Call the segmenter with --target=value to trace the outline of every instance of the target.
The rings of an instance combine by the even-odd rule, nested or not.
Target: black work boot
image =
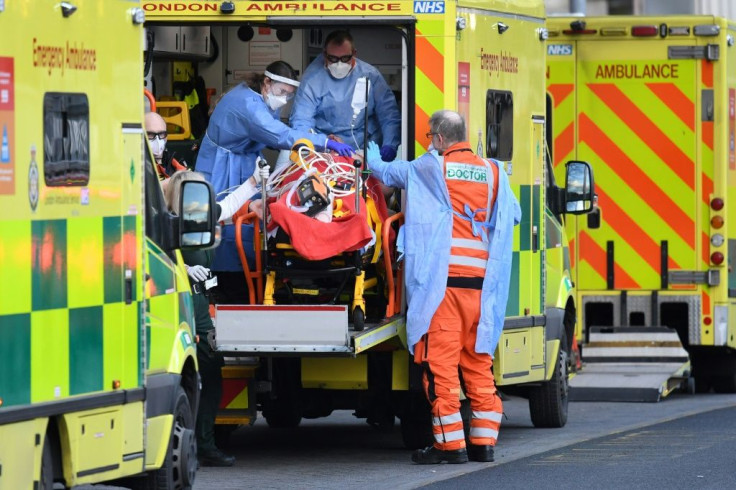
[[[467,448],[468,458],[469,460],[479,462],[494,462],[494,446],[488,445],[479,445],[469,444]]]
[[[198,457],[198,461],[201,466],[218,467],[228,467],[233,466],[235,459],[234,457],[222,453],[219,449],[215,448],[216,449],[199,452]]]
[[[463,448],[456,450],[450,450],[446,451],[438,449],[433,446],[426,447],[428,448],[416,450],[412,455],[412,461],[417,464],[438,464],[444,461],[451,464],[466,463],[468,460],[467,449]]]

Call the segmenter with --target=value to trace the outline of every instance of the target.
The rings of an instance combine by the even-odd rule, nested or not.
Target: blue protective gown
[[[409,349],[413,353],[415,345],[428,330],[431,320],[444,297],[449,269],[453,216],[452,207],[444,176],[443,158],[432,152],[424,155],[413,161],[402,161],[384,162],[379,159],[369,161],[369,166],[375,176],[386,185],[406,189],[405,223],[401,234],[405,256],[405,282],[408,306],[407,319],[407,330]],[[482,305],[475,348],[476,352],[493,355],[503,329],[512,262],[513,226],[520,222],[521,212],[519,204],[510,187],[508,178],[500,163],[492,160],[499,168],[499,181],[497,198],[492,214],[488,246],[489,257],[484,278],[481,297]]]
[[[356,148],[363,148],[365,114],[362,110],[355,118],[352,133],[353,114],[352,101],[356,82],[359,78],[367,76],[371,85],[368,104],[368,139],[377,142],[379,146],[390,145],[395,149],[399,147],[401,136],[401,116],[393,93],[380,72],[370,64],[357,59],[354,68],[345,78],[339,80],[332,77],[324,65],[324,55],[320,55],[306,68],[294,101],[289,123],[293,128],[305,130],[312,129],[320,133],[333,134],[342,138],[343,142]]]
[[[241,84],[229,91],[216,106],[201,144],[195,167],[212,184],[218,200],[223,199],[228,193],[249,178],[254,172],[256,159],[264,147],[279,149],[290,149],[297,139],[306,138],[313,142],[316,149],[323,150],[327,140],[326,136],[294,130],[279,120],[280,110],[271,110],[266,104],[261,94],[254,91],[245,84]],[[241,271],[242,267],[235,246],[234,226],[228,225],[222,229],[222,241],[216,252],[212,269],[218,271]],[[252,242],[252,229],[244,227],[244,242]]]

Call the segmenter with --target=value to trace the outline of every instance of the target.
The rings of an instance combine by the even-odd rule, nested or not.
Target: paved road
[[[500,465],[490,465],[482,470],[423,487],[434,490],[461,488],[465,490],[486,489],[490,486],[507,489],[550,488],[563,488],[572,486],[589,489],[664,489],[675,490],[736,488],[736,406],[703,413],[596,439]]]
[[[531,423],[527,401],[519,398],[507,398],[495,463],[481,464],[417,466],[410,463],[410,452],[403,448],[398,425],[388,432],[380,432],[345,411],[336,412],[327,418],[305,421],[296,429],[269,429],[264,420],[259,419],[254,426],[240,428],[233,434],[230,446],[225,449],[237,457],[236,465],[231,468],[201,468],[197,475],[194,490],[236,490],[252,488],[386,489],[399,490],[416,488],[444,481],[444,485],[457,486],[456,478],[477,473],[488,489],[488,471],[502,473],[509,470],[509,481],[524,481],[515,478],[530,478],[524,488],[552,488],[581,483],[571,466],[561,472],[567,477],[557,485],[547,484],[547,475],[554,466],[544,459],[556,454],[561,458],[577,447],[594,448],[586,453],[595,455],[599,437],[609,437],[614,442],[628,432],[636,435],[638,445],[648,448],[640,460],[643,467],[660,464],[656,446],[674,444],[673,438],[658,437],[651,439],[645,429],[654,425],[720,409],[736,407],[736,395],[699,394],[691,395],[674,394],[659,403],[622,403],[576,402],[570,404],[568,425],[561,429],[536,429]],[[722,442],[730,447],[728,454],[736,454],[736,448],[730,439]],[[526,458],[537,455],[541,463],[530,466]],[[628,472],[627,468],[615,466],[612,471]],[[662,488],[656,480],[652,480],[650,488]],[[112,487],[95,486],[85,490],[101,490]],[[529,474],[516,473],[525,467],[529,467]],[[712,445],[713,450],[720,450],[724,445]],[[736,467],[732,456],[729,468]],[[574,446],[589,442],[593,446]],[[583,488],[608,488],[584,485]]]
[[[236,466],[228,469],[202,468],[198,474],[195,490],[216,488],[221,490],[242,489],[252,485],[258,488],[320,488],[324,489],[369,488],[409,489],[488,468],[486,464],[416,466],[410,463],[410,452],[403,448],[398,428],[381,434],[345,411],[323,419],[305,421],[297,430],[270,430],[261,419],[254,427],[245,427],[235,432],[228,450],[237,456]],[[497,461],[493,467],[604,436],[613,435],[698,413],[725,407],[736,407],[736,395],[700,395],[690,396],[676,394],[657,404],[580,402],[571,403],[568,425],[562,429],[537,429],[532,426],[526,400],[511,398],[505,404],[506,418],[503,423],[497,450]]]

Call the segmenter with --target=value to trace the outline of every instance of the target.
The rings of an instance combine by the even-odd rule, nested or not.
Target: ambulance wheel
[[[267,409],[264,408],[263,415],[269,427],[277,429],[284,428],[294,428],[300,425],[302,418],[301,410],[296,406],[286,403],[280,406],[273,406]]]
[[[568,412],[569,391],[567,342],[566,336],[563,332],[557,362],[551,379],[540,386],[531,388],[529,394],[529,403],[532,422],[535,427],[554,428],[560,428],[566,424]]]
[[[356,307],[353,311],[353,329],[356,331],[363,331],[365,327],[365,314],[360,307]]]
[[[53,454],[50,439],[47,434],[44,438],[41,467],[39,482],[39,488],[43,490],[52,490],[54,485],[53,478],[54,480],[54,469]]]
[[[731,373],[729,374],[715,376],[714,375],[712,379],[713,389],[715,393],[736,393],[736,374]]]
[[[192,489],[198,465],[196,453],[195,423],[188,397],[183,387],[178,386],[175,395],[174,422],[163,466],[154,472],[149,473],[146,478],[140,480],[133,488],[151,490],[184,489]]]

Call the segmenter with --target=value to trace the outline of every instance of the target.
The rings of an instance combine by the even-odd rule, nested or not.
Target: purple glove
[[[397,154],[397,150],[393,147],[389,145],[385,145],[380,148],[381,159],[386,162],[389,162],[394,160]]]
[[[354,151],[352,147],[349,145],[332,140],[328,139],[326,145],[327,149],[335,152],[341,156],[348,157],[352,155]]]

